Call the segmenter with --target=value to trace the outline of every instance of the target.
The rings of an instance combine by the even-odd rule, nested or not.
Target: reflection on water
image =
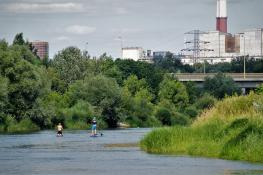
[[[229,161],[216,159],[196,158],[177,156],[153,155],[140,151],[138,145],[138,141],[151,129],[127,129],[125,130],[107,130],[102,137],[91,138],[87,131],[65,131],[64,137],[56,137],[55,131],[44,131],[33,134],[17,135],[0,135],[0,175],[12,175],[16,174],[23,175],[78,175],[86,175],[88,174],[99,175],[180,175],[254,175],[263,174],[263,165],[236,161]]]

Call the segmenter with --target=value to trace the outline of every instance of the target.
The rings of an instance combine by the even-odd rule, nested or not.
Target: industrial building
[[[187,64],[201,63],[206,61],[212,64],[223,62],[231,62],[232,59],[243,56],[247,56],[252,57],[256,59],[263,59],[263,28],[245,30],[245,31],[240,33],[234,34],[228,33],[227,26],[228,26],[227,21],[227,0],[217,0],[216,31],[211,31],[203,32],[198,30],[194,30],[186,33],[187,34],[192,34],[194,39],[185,42],[185,44],[191,44],[191,46],[186,46],[186,48],[182,50],[184,53],[182,58],[181,56],[182,63]]]
[[[126,48],[122,48],[122,59],[131,59],[135,61],[145,61],[151,63],[152,63],[154,59],[162,59],[166,57],[168,53],[169,54],[173,54],[171,52],[167,51],[155,51],[153,52],[150,50],[145,51],[142,47],[124,47]]]
[[[153,54],[153,59],[162,59],[166,57],[169,53],[172,53],[168,51],[154,51]]]
[[[48,42],[44,41],[34,41],[33,40],[32,45],[36,51],[36,52],[40,59],[44,59],[45,57],[49,57],[49,46]]]
[[[136,61],[140,60],[145,59],[145,52],[142,47],[124,47],[126,48],[122,48],[122,59],[131,59],[135,61]]]

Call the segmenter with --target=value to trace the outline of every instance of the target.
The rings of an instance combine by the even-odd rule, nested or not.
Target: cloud
[[[3,11],[15,13],[56,13],[67,12],[65,13],[72,12],[80,12],[84,11],[83,5],[79,3],[75,3],[69,2],[67,3],[11,3],[0,5],[0,10]]]
[[[96,28],[94,27],[79,25],[74,25],[66,27],[66,31],[69,33],[81,35],[85,34],[89,34],[95,32],[96,30]]]
[[[55,40],[62,41],[66,41],[70,40],[70,38],[66,36],[58,36],[60,37],[56,37]]]

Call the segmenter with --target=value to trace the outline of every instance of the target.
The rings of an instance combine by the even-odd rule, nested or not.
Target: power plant
[[[181,59],[184,64],[190,64],[201,63],[205,61],[213,64],[221,62],[231,62],[231,60],[240,57],[248,57],[258,59],[263,59],[263,43],[262,45],[263,37],[263,28],[251,29],[235,34],[228,33],[228,27],[227,4],[227,0],[217,0],[216,25],[216,30],[212,31],[202,32],[198,30],[194,30],[186,33],[184,33],[188,35],[189,33],[193,35],[193,39],[187,40],[185,42],[186,48],[182,49],[183,53],[183,57]]]

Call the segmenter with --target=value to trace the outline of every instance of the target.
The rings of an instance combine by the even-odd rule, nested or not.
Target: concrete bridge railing
[[[205,79],[205,77],[212,77],[216,75],[216,73],[205,73],[207,74],[201,73],[177,73],[172,75],[178,78],[179,81],[204,81]],[[233,78],[235,82],[236,81],[262,81],[263,83],[263,73],[246,73],[245,75],[242,73],[225,73],[226,76],[229,76]]]
[[[237,85],[245,91],[247,89],[253,89],[257,87],[262,84],[263,84],[263,73],[246,73],[245,75],[242,73],[227,73],[224,75],[232,77],[233,79],[237,84]],[[216,75],[216,73],[205,73],[207,74],[201,73],[192,73],[194,74],[186,73],[180,73],[178,74],[173,74],[173,76],[177,78],[179,81],[184,82],[193,81],[191,82],[196,82],[198,86],[203,86],[203,82],[205,81],[205,77],[212,77]]]

